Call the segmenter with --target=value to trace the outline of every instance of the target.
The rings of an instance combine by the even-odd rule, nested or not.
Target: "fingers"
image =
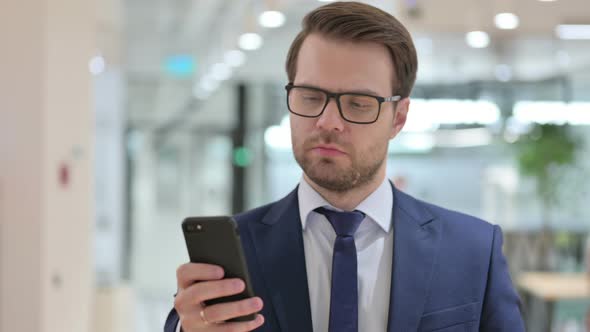
[[[263,315],[257,315],[254,320],[245,322],[224,322],[231,319],[256,313],[262,309],[263,305],[261,298],[251,298],[233,302],[221,303],[206,307],[202,306],[205,301],[242,293],[245,288],[245,282],[237,278],[223,279],[224,273],[223,269],[215,265],[198,263],[187,263],[180,266],[177,270],[177,277],[178,291],[174,302],[174,306],[180,318],[184,332],[201,331],[217,331],[222,332],[229,331],[233,332],[250,331],[255,329],[264,323]]]
[[[208,322],[222,322],[234,318],[248,315],[259,312],[263,308],[263,303],[262,299],[258,297],[256,297],[238,301],[218,304],[209,306],[203,309],[203,313]]]
[[[176,297],[180,302],[190,303],[194,305],[199,305],[203,302],[209,300],[223,297],[238,294],[244,291],[245,287],[245,283],[239,279],[234,278],[230,279],[226,279],[210,281],[203,281],[192,284],[191,286],[179,292]]]
[[[215,332],[242,332],[251,331],[261,326],[264,322],[264,318],[262,315],[258,314],[254,320],[243,322],[234,322],[217,324],[213,324],[213,323],[205,325],[201,322],[187,321],[181,321],[182,330],[185,332],[196,332],[200,331]]]
[[[220,267],[215,265],[198,263],[187,263],[180,266],[177,270],[177,284],[179,290],[187,288],[191,285],[198,281],[215,280],[222,279],[224,275],[224,270]]]
[[[217,329],[210,331],[221,332],[242,332],[251,331],[261,326],[264,322],[264,318],[262,315],[258,314],[254,320],[245,322],[234,322],[221,324],[216,326]]]

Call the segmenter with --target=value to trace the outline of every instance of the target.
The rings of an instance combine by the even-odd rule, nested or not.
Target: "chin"
[[[349,179],[345,179],[340,177],[329,176],[323,177],[314,177],[308,176],[312,181],[321,187],[330,191],[335,192],[345,192],[353,188],[354,184]]]
[[[328,177],[337,173],[344,173],[348,171],[345,166],[341,165],[343,163],[337,161],[333,158],[325,157],[317,157],[315,158],[310,158],[306,160],[309,162],[305,163],[309,166],[308,169],[313,170],[319,170],[323,174],[324,174]]]
[[[314,164],[303,169],[308,178],[317,184],[329,190],[340,191],[348,189],[352,184],[353,177],[352,174],[352,170],[340,168],[333,164],[330,165],[326,164]]]

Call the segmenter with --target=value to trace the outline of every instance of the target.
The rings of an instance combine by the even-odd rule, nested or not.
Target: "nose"
[[[318,119],[316,123],[316,127],[326,130],[331,130],[342,131],[344,127],[344,119],[341,117],[336,100],[337,99],[331,98],[330,99],[323,112]]]

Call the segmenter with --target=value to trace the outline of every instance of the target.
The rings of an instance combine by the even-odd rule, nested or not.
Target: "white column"
[[[94,51],[94,30],[93,3],[77,0],[27,0],[11,1],[1,0],[0,9],[0,153],[0,331],[34,331],[85,332],[90,331],[93,281],[92,237],[94,220],[93,203],[93,116],[91,96],[91,80],[87,64]]]

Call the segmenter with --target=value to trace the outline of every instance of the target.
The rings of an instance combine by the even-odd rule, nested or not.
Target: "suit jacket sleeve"
[[[507,263],[502,251],[503,238],[501,228],[495,224],[490,263],[488,274],[488,278],[482,313],[480,331],[492,331],[496,332],[500,331],[513,332],[525,331],[520,308],[521,305],[519,297],[514,288],[510,277]]]
[[[172,309],[167,318],[165,324],[164,328],[164,332],[175,332],[177,331],[177,327],[179,324],[179,317],[175,309]]]

